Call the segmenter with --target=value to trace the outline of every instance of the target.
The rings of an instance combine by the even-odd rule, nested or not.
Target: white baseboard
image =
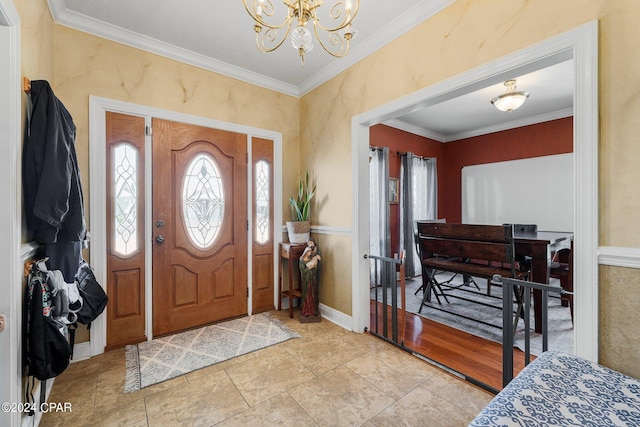
[[[352,330],[352,317],[341,312],[323,304],[320,304],[320,310],[322,317],[341,327],[350,331]]]
[[[22,416],[21,427],[28,427],[39,426],[43,414],[44,413],[38,410],[31,416],[24,414]],[[46,381],[46,385],[47,387],[45,395],[45,402],[48,402],[48,399],[55,380],[55,378],[51,378]],[[36,404],[39,404],[41,385],[40,381],[33,391],[33,397]]]
[[[73,354],[73,358],[71,363],[74,363],[83,360],[89,359],[91,356],[91,345],[90,341],[81,343],[74,345]]]
[[[322,318],[327,320],[347,330],[351,330],[352,320],[351,316],[349,316],[341,312],[323,304],[320,304],[320,311]],[[282,310],[288,311],[289,307],[287,302],[287,304],[282,303]],[[294,307],[298,307],[296,304]]]
[[[72,363],[91,358],[91,347],[90,342],[85,342],[74,345]],[[21,425],[23,427],[39,426],[43,414],[41,411],[37,411],[33,416],[23,415]],[[47,402],[52,388],[55,381],[55,376],[54,378],[48,379],[46,383],[47,388],[45,396],[45,402]],[[41,386],[43,384],[39,382],[33,391],[33,396],[36,403],[39,403]]]

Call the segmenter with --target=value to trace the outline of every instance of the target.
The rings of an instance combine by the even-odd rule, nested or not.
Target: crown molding
[[[443,134],[395,119],[388,120],[382,123],[388,126],[443,143],[451,142],[459,140],[483,135],[517,128],[573,116],[574,113],[572,108],[568,108],[517,120],[480,128],[469,131],[448,135]]]
[[[20,17],[11,0],[0,0],[0,25],[5,26],[14,26],[20,24]]]
[[[60,17],[66,11],[66,7],[64,1],[65,0],[47,0],[51,14],[55,22],[56,21],[57,23],[58,17]]]
[[[573,108],[569,108],[524,118],[477,129],[470,131],[457,133],[447,136],[443,142],[449,142],[502,131],[545,122],[568,117],[573,116]]]
[[[62,25],[178,61],[256,85],[288,95],[300,97],[337,75],[451,4],[458,0],[443,0],[423,1],[397,18],[379,32],[355,46],[347,56],[331,63],[297,86],[190,51],[140,34],[66,9],[64,0],[47,0],[55,23]]]
[[[361,43],[351,49],[348,55],[338,61],[333,61],[300,84],[299,89],[300,95],[303,96],[319,86],[373,53],[410,30],[416,26],[445,8],[452,4],[458,0],[435,0],[433,1],[421,2],[417,5],[409,9],[404,13]]]
[[[427,138],[443,143],[447,141],[446,136],[437,132],[432,131],[397,119],[391,119],[383,122],[383,124],[406,132]]]
[[[187,64],[253,84],[288,95],[299,97],[299,92],[296,86],[220,61],[211,58],[140,34],[66,9],[64,0],[48,0],[49,5],[54,21],[58,24],[65,26],[155,54]]]

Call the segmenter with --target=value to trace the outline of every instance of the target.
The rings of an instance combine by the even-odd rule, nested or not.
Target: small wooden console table
[[[297,264],[300,257],[306,247],[306,244],[298,244],[286,243],[282,242],[280,246],[279,279],[279,289],[278,310],[281,309],[282,296],[288,297],[289,309],[289,317],[293,319],[293,304],[294,298],[302,298],[302,292],[300,288],[300,283],[301,281],[299,268]],[[283,260],[288,260],[288,288],[283,290]],[[295,271],[297,278],[295,281],[293,277],[294,271]]]

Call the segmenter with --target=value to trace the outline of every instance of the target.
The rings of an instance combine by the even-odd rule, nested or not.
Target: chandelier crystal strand
[[[302,65],[304,65],[304,54],[312,50],[314,46],[313,43],[311,33],[305,26],[300,25],[295,28],[291,34],[291,42],[294,48],[296,48],[301,58]]]
[[[291,43],[298,52],[304,65],[304,54],[312,50],[314,46],[312,34],[307,25],[310,21],[315,35],[323,49],[333,56],[342,58],[349,51],[350,40],[357,34],[351,23],[359,8],[359,0],[336,0],[329,9],[323,9],[330,11],[322,17],[333,24],[324,26],[318,13],[325,2],[321,0],[282,0],[283,5],[287,10],[287,15],[279,23],[276,19],[277,10],[271,0],[242,0],[246,10],[254,21],[254,30],[256,34],[256,45],[261,52],[272,52],[281,46],[289,34],[291,34]],[[251,1],[251,6],[248,5],[247,1]]]

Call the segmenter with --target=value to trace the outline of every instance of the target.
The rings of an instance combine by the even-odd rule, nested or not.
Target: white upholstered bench
[[[469,427],[488,426],[591,426],[595,427],[616,426],[640,426],[640,381],[628,376],[582,358],[564,353],[548,351],[544,353],[521,371],[489,404],[469,425]]]

